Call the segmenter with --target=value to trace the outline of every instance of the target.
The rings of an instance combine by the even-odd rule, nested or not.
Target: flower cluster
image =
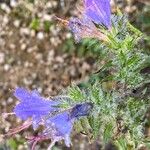
[[[71,18],[69,21],[69,26],[70,30],[74,33],[75,40],[78,42],[79,41],[83,38],[87,38],[87,37],[100,39],[101,40],[106,41],[107,39],[106,35],[99,31],[95,24],[99,25],[104,26],[108,29],[110,29],[111,25],[111,21],[110,16],[111,18],[110,0],[84,0],[84,11],[81,18]]]
[[[22,126],[21,126],[14,129],[9,133],[6,135],[11,135],[19,132],[27,128],[31,125],[32,125],[34,130],[35,130],[40,126],[38,125],[42,125],[44,128],[43,132],[38,136],[36,137],[29,137],[29,141],[33,142],[32,149],[33,150],[37,142],[46,139],[51,139],[51,145],[49,146],[49,150],[57,141],[64,140],[67,147],[68,146],[69,147],[71,143],[70,139],[70,135],[73,127],[74,122],[81,117],[89,115],[90,111],[93,107],[92,103],[90,103],[86,102],[81,104],[77,104],[73,107],[67,110],[63,111],[61,109],[59,106],[62,102],[59,98],[57,101],[57,97],[55,101],[51,99],[46,99],[40,96],[38,92],[34,90],[30,92],[23,88],[17,88],[14,92],[14,96],[20,100],[20,103],[15,106],[14,111],[15,115],[21,119],[26,121],[25,122]]]

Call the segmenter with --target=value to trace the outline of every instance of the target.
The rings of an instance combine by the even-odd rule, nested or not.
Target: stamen
[[[12,129],[9,130],[11,131],[3,136],[10,136],[15,134],[29,127],[32,123],[32,121],[30,120],[26,120],[28,121],[24,122],[24,124],[16,128]]]
[[[56,19],[64,25],[66,26],[70,23],[68,21],[60,18],[56,16],[54,16],[55,18]]]
[[[28,142],[33,143],[32,146],[31,150],[34,150],[36,145],[39,141],[47,140],[49,138],[45,136],[40,135],[42,136],[33,136],[25,137],[30,141]]]

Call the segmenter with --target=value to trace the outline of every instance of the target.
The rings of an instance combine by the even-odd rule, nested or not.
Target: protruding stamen
[[[25,137],[30,141],[28,142],[32,143],[32,147],[31,150],[34,150],[36,145],[39,141],[47,140],[49,138],[45,136],[40,135],[42,136],[35,136]]]
[[[54,16],[56,20],[57,20],[63,24],[64,25],[66,26],[70,23],[68,21],[60,18],[56,16]]]
[[[29,127],[32,123],[32,121],[31,120],[27,120],[24,124],[16,128],[12,129],[9,130],[11,131],[3,136],[10,136],[15,134]]]

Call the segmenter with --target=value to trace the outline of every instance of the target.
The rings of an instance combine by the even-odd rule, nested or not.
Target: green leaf
[[[44,21],[44,30],[47,32],[49,32],[50,28],[52,24],[52,22],[48,21]]]
[[[100,133],[100,128],[102,124],[101,119],[100,121],[100,117],[89,116],[88,119],[89,124],[92,130],[92,133],[95,140]]]
[[[11,138],[8,140],[8,144],[12,150],[17,150],[18,145],[17,142],[18,141],[14,141],[16,140]]]
[[[85,96],[84,95],[78,86],[73,86],[68,89],[68,94],[70,98],[76,102],[81,102],[85,100]]]
[[[40,22],[39,18],[35,18],[31,21],[30,26],[30,28],[34,30],[38,31],[40,27]]]
[[[118,139],[115,143],[118,148],[118,150],[128,150],[127,147],[127,140],[123,137],[122,137]]]
[[[146,143],[146,146],[149,150],[150,148],[150,142],[148,143]]]
[[[106,124],[103,135],[103,139],[105,144],[107,143],[111,140],[113,133],[113,126],[111,122],[107,124]]]
[[[128,22],[127,24],[129,29],[137,35],[140,36],[142,36],[142,32],[140,31]]]

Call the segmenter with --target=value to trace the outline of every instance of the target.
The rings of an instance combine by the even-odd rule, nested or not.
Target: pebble
[[[19,28],[20,24],[20,21],[19,20],[15,20],[13,23],[16,28]]]
[[[12,43],[9,45],[10,49],[12,49],[12,50],[16,48],[16,45]]]
[[[49,0],[49,3],[48,1],[46,5],[47,7],[48,8],[52,8],[52,4]]]
[[[37,35],[37,39],[42,40],[44,39],[44,33],[42,32],[38,32]]]
[[[73,36],[72,35],[71,33],[67,33],[66,36],[67,39],[69,39]]]
[[[85,71],[91,70],[89,69],[91,68],[89,64],[85,62],[83,62],[82,67]]]
[[[0,64],[4,63],[5,59],[5,54],[1,52],[0,53]]]
[[[24,42],[21,46],[21,50],[25,51],[24,50],[28,47],[27,46]]]
[[[9,14],[11,11],[11,10],[7,4],[5,3],[3,3],[0,5],[2,10],[3,10],[7,13]]]
[[[28,28],[21,28],[20,31],[20,35],[30,35],[30,29]]]
[[[31,30],[30,35],[32,36],[30,37],[35,37],[36,35],[36,34],[35,30]]]
[[[16,7],[18,3],[17,2],[16,0],[10,0],[10,6],[12,7]]]
[[[26,79],[28,78],[23,78],[23,83],[26,85],[31,85],[32,84],[32,80]]]
[[[5,64],[4,67],[4,71],[6,71],[6,72],[10,69],[10,65],[9,64]]]
[[[8,105],[9,104],[13,103],[13,100],[10,96],[7,100]]]
[[[64,63],[64,59],[60,56],[58,56],[55,58],[56,62],[60,63]]]
[[[51,15],[45,14],[44,14],[42,18],[44,21],[51,21],[52,19]]]
[[[7,25],[9,21],[8,15],[7,17],[6,14],[3,18],[3,25]]]

